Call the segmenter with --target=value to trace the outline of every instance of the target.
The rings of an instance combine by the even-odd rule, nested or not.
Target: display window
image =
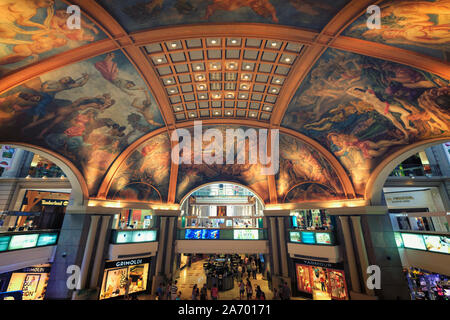
[[[23,293],[22,300],[43,300],[45,296],[46,291],[50,273],[50,265],[38,265],[27,268],[22,269],[12,273],[8,286],[7,290],[8,292],[15,291],[22,291]]]
[[[296,264],[297,282],[297,287],[299,291],[311,294],[314,300],[347,300],[348,296],[344,272],[341,270],[333,269],[320,266],[315,266],[299,264]]]
[[[404,269],[408,283],[412,299],[415,300],[442,300],[440,301],[450,300],[450,278],[449,276],[431,272],[417,268]]]
[[[106,262],[100,295],[100,299],[107,299],[122,296],[147,290],[147,283],[150,259],[151,258],[145,258],[141,259],[137,259]]]
[[[296,229],[303,230],[333,230],[333,223],[331,217],[327,214],[325,210],[313,209],[311,210],[296,210],[291,212],[292,223],[292,227]]]

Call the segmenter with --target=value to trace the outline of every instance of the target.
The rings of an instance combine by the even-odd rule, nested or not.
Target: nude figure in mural
[[[51,93],[55,94],[62,91],[81,87],[85,85],[89,80],[89,76],[87,73],[83,73],[81,77],[75,80],[71,76],[67,76],[55,81],[53,80],[49,80],[42,83],[40,88],[42,92]]]
[[[401,131],[406,137],[410,136],[406,129],[416,133],[418,132],[418,130],[410,126],[408,117],[412,114],[401,107],[396,105],[392,105],[387,102],[384,102],[379,99],[371,89],[365,90],[355,87],[349,88],[346,92],[350,95],[355,97],[369,104],[381,115],[385,117],[391,121],[393,125]],[[404,128],[392,113],[394,112],[400,114],[400,118],[404,124]]]
[[[5,0],[0,5],[0,43],[15,44],[31,43],[21,40],[16,40],[15,38],[17,34],[37,34],[49,29],[49,24],[54,12],[54,0]],[[37,14],[39,8],[47,8],[47,16],[43,24],[37,23],[30,20]],[[38,28],[38,30],[26,30],[19,27],[31,27]]]
[[[72,116],[74,112],[79,111],[85,110],[89,108],[98,109],[96,110],[102,111],[112,106],[115,102],[109,94],[103,94],[102,96],[98,96],[93,98],[84,97],[78,99],[71,104],[64,106],[59,106],[50,112],[46,114],[40,119],[30,123],[23,128],[22,131],[25,131],[31,128],[46,122],[49,122],[45,128],[41,132],[37,137],[39,139],[43,138],[46,133],[56,125],[68,119]]]
[[[72,15],[65,10],[56,10],[53,17],[50,21],[50,27],[52,30],[52,32],[58,33],[66,37],[67,39],[75,41],[94,41],[94,36],[91,34],[86,32],[86,30],[90,30],[94,34],[98,34],[99,32],[97,28],[93,24],[86,21],[85,19],[81,18],[81,28],[77,29],[70,29],[67,25],[67,19]]]
[[[271,18],[273,22],[278,23],[278,19],[276,13],[275,7],[271,4],[269,0],[213,0],[213,3],[208,5],[207,9],[206,7],[205,19],[208,19],[216,10],[233,11],[238,9],[242,7],[249,7],[257,14],[263,17],[267,18]]]
[[[144,117],[145,119],[150,125],[155,126],[161,126],[162,124],[155,121],[154,120],[154,115],[152,109],[152,105],[150,96],[147,90],[143,90],[146,96],[146,100],[142,100],[142,104],[138,104],[138,98],[135,98],[133,102],[132,101],[132,106],[138,110]]]
[[[146,89],[140,87],[136,87],[136,85],[133,81],[124,79],[118,76],[119,70],[116,63],[113,60],[116,54],[112,53],[106,55],[105,60],[95,63],[95,67],[102,75],[104,79],[105,79],[121,90],[123,92],[129,95],[133,95],[134,94],[128,91],[132,90],[137,91],[142,91]]]

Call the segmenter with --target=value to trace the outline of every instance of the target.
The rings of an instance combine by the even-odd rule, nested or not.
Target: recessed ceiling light
[[[278,44],[276,42],[272,42],[271,45],[272,46],[274,47]]]
[[[245,65],[247,66],[244,68],[249,69],[252,67],[250,65]]]
[[[194,117],[196,115],[194,114],[190,114],[191,117]]]
[[[247,89],[248,88],[247,85],[242,85],[242,87],[241,85],[242,89]]]
[[[202,91],[205,87],[204,85],[200,85],[199,87]]]
[[[166,82],[169,84],[172,83],[172,82],[169,78]]]
[[[200,70],[201,68],[200,64],[199,66],[198,64],[195,68],[196,70]]]
[[[176,43],[172,43],[171,46],[173,48],[174,48],[178,45]]]
[[[233,96],[233,94],[232,93],[228,93],[227,96],[228,98],[232,98]]]
[[[264,109],[269,110],[270,110],[270,107],[267,107]]]
[[[217,111],[213,113],[216,115],[218,115],[220,113]]]
[[[205,95],[200,95],[200,98],[203,99],[205,98]]]
[[[171,88],[170,93],[175,93],[175,91],[176,90],[172,89]]]
[[[231,112],[227,112],[228,115],[231,115]]]
[[[273,88],[275,89],[272,89],[272,92],[275,93],[277,92],[277,89]]]
[[[217,42],[217,41],[213,39],[214,40],[211,40],[212,45],[213,44],[216,44]]]
[[[234,39],[232,40],[231,41],[232,44],[236,44],[237,42],[238,41]]]
[[[248,75],[244,75],[243,77],[246,81],[247,79],[248,81],[249,77]]]
[[[160,63],[164,60],[162,58],[158,58],[157,61],[158,62]]]
[[[287,57],[289,58],[285,58],[285,62],[290,62],[291,60],[291,58]]]
[[[239,97],[244,98],[245,98],[245,95],[242,95]]]
[[[255,113],[251,113],[250,116],[255,117],[257,115]]]
[[[280,83],[282,81],[280,79],[276,79],[275,81],[276,83]]]

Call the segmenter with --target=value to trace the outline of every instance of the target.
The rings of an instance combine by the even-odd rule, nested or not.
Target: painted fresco
[[[368,29],[366,23],[368,15],[364,15],[351,24],[343,34],[347,36],[359,38],[366,40],[382,43],[418,52],[436,57],[440,59],[446,60],[450,52],[450,0],[406,0],[402,1],[385,1],[380,5],[381,13],[381,29]]]
[[[389,150],[425,139],[450,135],[450,92],[449,81],[426,72],[403,65],[333,49],[328,49],[315,65],[294,96],[283,119],[282,125],[298,131],[316,140],[330,149],[348,171],[353,181],[357,193],[362,194],[371,171]]]
[[[7,141],[21,141],[51,149],[71,160],[80,170],[86,179],[91,196],[96,194],[99,182],[114,159],[131,143],[146,133],[164,125],[161,115],[154,99],[146,88],[145,84],[132,65],[120,51],[116,51],[65,67],[31,80],[7,92],[0,96],[0,136]]]
[[[279,173],[275,176],[276,180],[278,200],[281,202],[288,200],[287,202],[309,201],[329,199],[339,199],[344,198],[344,194],[342,186],[334,170],[325,158],[317,151],[294,137],[284,134],[280,134],[280,141],[279,145],[280,151],[280,168]]]
[[[192,147],[191,160],[191,164],[182,164],[179,166],[176,198],[177,203],[189,192],[199,186],[207,183],[220,181],[235,182],[239,183],[250,188],[254,191],[265,201],[269,201],[269,195],[267,181],[267,176],[261,174],[262,165],[258,164],[250,164],[247,157],[244,164],[238,164],[236,159],[240,156],[236,151],[234,164],[207,164],[203,162],[202,164],[194,164],[194,156],[193,152],[194,148]],[[212,127],[204,126],[203,131],[213,128],[221,131],[226,138],[226,129],[239,129],[247,130],[247,127],[227,126],[220,126]],[[204,155],[210,152],[210,141],[202,142],[202,154]],[[224,162],[225,162],[227,150],[225,144],[227,142],[224,137],[223,155]],[[244,148],[239,149],[248,156],[249,146],[247,142]],[[192,129],[189,129],[192,137],[192,146],[194,145],[194,134]]]
[[[69,29],[66,22],[70,14],[66,11],[67,5],[60,1],[48,0],[0,0],[0,76],[5,74],[15,69],[28,65],[37,61],[54,55],[106,37],[104,33],[90,21],[86,18],[81,16],[81,29]]]
[[[269,23],[299,27],[317,30],[321,30],[348,1],[344,0],[152,0],[148,1],[138,0],[125,1],[115,0],[101,0],[100,2],[119,22],[129,32],[153,27],[211,22],[217,23],[236,22]]]
[[[128,157],[124,164],[123,163],[115,176],[108,193],[108,199],[118,200],[119,199],[137,201],[148,201],[155,202],[166,201],[168,192],[170,175],[170,142],[167,134],[165,133],[151,138],[143,144]]]

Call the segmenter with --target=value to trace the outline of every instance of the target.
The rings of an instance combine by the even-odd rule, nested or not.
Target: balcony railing
[[[312,245],[328,245],[332,246],[336,245],[335,236],[334,232],[330,230],[308,230],[288,229],[289,242],[294,243],[298,243]]]
[[[262,228],[197,228],[182,228],[177,230],[177,239],[180,240],[267,240],[267,230]]]
[[[49,246],[56,245],[58,240],[59,232],[58,230],[39,230],[37,231],[9,232],[0,233],[0,252],[10,251],[14,250],[27,249],[38,247]]]
[[[397,247],[402,248],[412,249],[437,253],[446,254],[450,254],[450,240],[449,233],[444,233],[428,231],[404,231],[400,232],[394,232]]]

